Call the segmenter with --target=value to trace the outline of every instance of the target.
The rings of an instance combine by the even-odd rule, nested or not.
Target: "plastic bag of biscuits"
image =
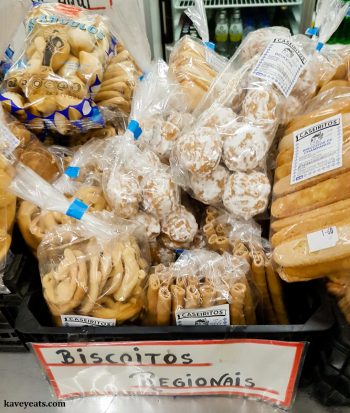
[[[323,91],[311,101],[304,114],[297,117],[289,124],[284,136],[279,143],[271,212],[274,220],[271,225],[271,243],[274,248],[273,257],[278,266],[279,275],[287,281],[301,281],[340,273],[349,269],[349,238],[347,234],[348,219],[347,212],[350,195],[348,182],[349,176],[349,145],[350,87],[336,87]]]
[[[16,213],[16,197],[7,190],[12,178],[12,174],[11,167],[4,158],[0,154],[0,293],[9,293],[8,289],[4,286],[2,278],[7,266],[12,240],[12,231]]]
[[[102,81],[105,68],[111,54],[113,55],[116,42],[111,32],[106,18],[75,7],[59,4],[40,4],[34,6],[28,13],[25,21],[26,33],[27,37],[25,41],[23,54],[8,72],[3,83],[0,96],[3,107],[14,115],[31,129],[37,132],[47,129],[52,130],[64,135],[101,126],[104,122],[101,113],[92,99],[99,89]]]
[[[202,229],[207,249],[222,254],[231,254],[236,257],[245,261],[249,267],[250,274],[249,283],[250,289],[253,296],[256,307],[256,318],[252,319],[250,324],[288,324],[288,317],[284,302],[283,291],[283,287],[280,279],[276,271],[272,260],[271,247],[267,241],[262,238],[262,230],[259,224],[252,220],[248,221],[234,219],[231,215],[224,211],[212,207],[208,207],[205,212]]]
[[[221,70],[225,67],[227,60],[214,51],[215,45],[209,41],[209,34],[207,18],[203,0],[196,0],[193,6],[189,7],[185,12],[192,21],[200,36],[202,41],[186,35],[176,43],[170,57],[169,62],[170,72],[180,85],[186,95],[190,111],[193,111],[205,95]]]
[[[117,231],[111,238],[99,237],[82,225],[67,225],[61,226],[46,234],[38,249],[38,258],[44,297],[52,315],[57,325],[86,325],[103,326],[120,324],[135,321],[141,314],[145,306],[145,286],[148,274],[148,262],[142,254],[137,238],[126,227]]]
[[[54,153],[51,153],[46,146],[42,144],[36,136],[31,132],[19,121],[12,115],[6,112],[0,106],[0,126],[2,134],[0,140],[2,142],[2,146],[7,145],[9,149],[5,150],[7,155],[10,155],[29,167],[39,175],[49,182],[57,179],[61,172],[58,160]]]
[[[244,260],[226,253],[222,256],[214,252],[203,249],[183,252],[176,262],[168,266],[160,265],[155,268],[149,279],[147,291],[147,312],[144,322],[149,325],[179,325],[183,326],[230,325],[243,325],[248,324],[255,319],[255,306],[252,294],[247,280],[248,266]]]
[[[95,101],[101,107],[113,110],[118,110],[123,114],[128,117],[130,113],[133,96],[135,88],[141,75],[148,72],[151,61],[151,51],[147,36],[146,28],[143,22],[144,17],[137,0],[131,0],[127,2],[121,1],[114,2],[110,12],[110,17],[118,38],[118,43],[116,47],[116,56],[112,57],[106,70],[99,93],[95,96]]]
[[[198,225],[195,217],[192,212],[182,205],[180,199],[180,191],[178,186],[173,182],[168,165],[162,164],[158,157],[151,151],[138,148],[130,131],[126,135],[112,139],[110,147],[107,147],[105,159],[109,156],[114,161],[105,168],[103,174],[103,188],[105,197],[112,211],[119,217],[135,220],[143,224],[150,240],[155,241],[160,237],[167,248],[173,250],[187,247],[194,240],[198,230]]]
[[[194,120],[193,116],[189,113],[186,95],[178,84],[169,74],[169,67],[164,61],[159,59],[153,63],[150,70],[139,83],[135,92],[133,109],[131,115],[131,119],[139,122],[142,132],[138,138],[137,142],[140,148],[147,148],[154,152],[164,163],[169,163],[169,157],[176,141],[185,125],[190,125]]]
[[[245,50],[256,37],[256,32],[250,33],[213,84],[210,90],[194,113],[196,120],[192,126],[184,128],[173,149],[170,160],[174,179],[194,197],[204,204],[223,207],[237,218],[249,219],[264,212],[268,206],[271,187],[266,171],[266,158],[281,120],[282,108],[296,81],[305,66],[307,59],[300,44],[295,42],[289,33],[288,37],[285,29],[266,29],[267,37],[273,32],[275,36],[259,54],[247,60]],[[289,73],[289,77],[281,77],[280,73]],[[259,35],[263,37],[265,31],[261,30]]]

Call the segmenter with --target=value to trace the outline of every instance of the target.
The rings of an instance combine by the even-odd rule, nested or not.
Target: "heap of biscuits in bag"
[[[332,21],[324,19],[326,2],[320,1],[313,36],[293,35],[284,27],[269,27],[249,33],[230,61],[219,56],[210,42],[203,1],[198,1],[185,12],[195,23],[202,40],[185,35],[175,45],[168,62],[152,58],[138,4],[115,3],[111,18],[86,10],[59,4],[34,4],[25,17],[26,38],[18,58],[4,76],[0,89],[0,210],[0,260],[3,273],[11,249],[12,229],[15,222],[29,249],[38,261],[44,299],[56,325],[65,324],[70,316],[104,319],[113,324],[131,323],[150,326],[218,324],[223,325],[288,324],[289,318],[283,294],[285,283],[327,278],[327,289],[339,299],[339,305],[350,322],[350,249],[348,208],[350,204],[350,163],[347,159],[350,131],[350,47],[330,47],[325,44],[346,12]],[[262,237],[262,227],[270,232],[270,240]]]

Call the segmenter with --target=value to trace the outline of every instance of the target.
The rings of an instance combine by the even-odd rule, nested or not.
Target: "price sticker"
[[[339,239],[337,229],[335,226],[331,226],[322,230],[307,234],[307,238],[310,252],[315,252],[326,249],[330,248],[335,247]]]

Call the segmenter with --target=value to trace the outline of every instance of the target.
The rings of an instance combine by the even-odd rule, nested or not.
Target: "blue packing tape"
[[[207,41],[209,42],[204,42],[204,43],[209,49],[214,50],[215,50],[216,46],[215,43],[211,42]]]
[[[308,28],[305,33],[307,35],[313,36],[316,35],[314,36],[318,35],[319,30],[318,27],[314,27],[312,28]]]
[[[128,127],[127,129],[133,133],[135,140],[137,140],[140,136],[142,134],[142,130],[139,124],[136,120],[131,120],[129,123]]]
[[[186,250],[182,249],[176,249],[175,252],[176,254],[180,255]]]
[[[319,53],[321,51],[324,46],[324,43],[322,42],[318,42],[317,47],[316,45],[316,49]]]
[[[145,77],[145,74],[142,74],[139,78],[140,81],[143,81]]]
[[[78,220],[80,220],[88,209],[89,208],[88,205],[87,205],[78,199],[75,199],[71,204],[66,212],[66,215],[70,217],[72,217]]]
[[[69,166],[66,170],[64,174],[73,179],[74,179],[78,178],[80,173],[80,167]]]

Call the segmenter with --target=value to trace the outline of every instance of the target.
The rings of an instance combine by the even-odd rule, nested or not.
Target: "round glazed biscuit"
[[[201,175],[191,175],[190,180],[191,188],[194,194],[195,198],[205,204],[210,205],[214,205],[220,203],[222,199],[226,182],[229,176],[228,170],[224,166],[220,165],[210,174],[205,176]]]
[[[166,234],[162,233],[160,236],[160,239],[165,248],[168,249],[175,251],[181,249],[188,249],[191,247],[191,243],[190,242],[186,243],[177,242],[170,239]]]
[[[216,168],[220,161],[222,153],[222,140],[219,134],[215,129],[206,127],[199,127],[193,131],[180,136],[176,144],[176,152],[180,168],[182,168],[194,174],[200,174],[204,175],[212,172]]]
[[[300,98],[304,97],[305,98],[310,97],[315,94],[317,87],[317,79],[315,78],[316,74],[314,68],[313,70],[313,65],[307,65],[305,69],[301,74],[292,91],[293,95]]]
[[[231,108],[220,106],[218,106],[213,108],[211,107],[203,114],[203,118],[207,118],[203,126],[216,129],[221,134],[226,132],[231,129],[233,123],[237,116]]]
[[[145,120],[142,124],[142,131],[143,129],[142,139],[147,145],[151,147],[156,154],[162,158],[168,159],[169,157],[175,141],[179,135],[180,129],[176,126],[168,121],[164,121],[161,117],[156,117]]]
[[[108,181],[106,191],[106,195],[111,207],[114,209],[118,216],[125,218],[130,218],[136,215],[138,211],[141,198],[141,190],[137,178],[129,173],[119,172],[111,175]]]
[[[154,241],[158,236],[160,233],[160,224],[158,219],[153,215],[140,211],[133,219],[144,226],[146,230],[147,237],[148,237],[150,241]]]
[[[286,100],[284,105],[283,106],[281,116],[281,124],[285,125],[287,124],[296,116],[301,112],[303,106],[302,101],[295,96],[294,95],[290,95]]]
[[[142,205],[144,210],[149,213],[158,215],[157,216],[161,219],[167,216],[174,208],[178,203],[178,189],[175,183],[171,180],[171,176],[165,171],[160,171],[155,171],[155,173],[145,177],[142,182]]]
[[[248,90],[242,105],[242,115],[245,116],[252,121],[259,124],[265,121],[275,121],[278,119],[279,111],[279,101],[280,99],[276,91],[271,87],[268,88],[259,86],[253,89]]]
[[[198,230],[198,225],[194,216],[183,206],[179,206],[165,218],[162,222],[161,226],[162,232],[168,236],[170,240],[179,243],[185,243],[192,242]]]
[[[188,126],[187,127],[192,125],[194,121],[194,117],[189,113],[185,112],[179,112],[175,110],[171,110],[165,117],[166,121],[177,127],[177,128],[181,130],[186,126]]]
[[[262,212],[267,208],[271,188],[270,183],[266,175],[260,172],[252,172],[248,173],[238,172],[230,176],[226,183],[223,199],[223,202],[228,211],[240,218],[249,219]]]
[[[246,171],[254,169],[260,165],[266,156],[269,146],[268,140],[264,132],[259,128],[246,124],[237,124],[238,128],[233,133],[224,140],[223,151],[223,161],[230,171]]]

